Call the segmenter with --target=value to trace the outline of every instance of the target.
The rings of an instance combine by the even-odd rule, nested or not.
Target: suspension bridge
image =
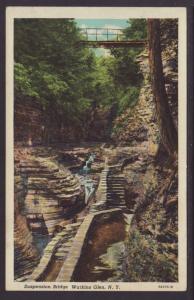
[[[94,27],[90,28],[80,28],[80,31],[84,39],[79,42],[79,43],[87,46],[90,47],[96,48],[101,47],[107,48],[118,47],[116,48],[123,47],[145,47],[147,43],[147,40],[138,40],[126,39],[126,38],[123,32],[123,29],[107,28],[99,28]]]

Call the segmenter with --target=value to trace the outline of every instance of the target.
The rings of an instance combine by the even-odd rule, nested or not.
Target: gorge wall
[[[108,139],[110,135],[111,125],[112,122],[111,111],[108,110],[96,109],[92,112],[88,111],[86,120],[83,123],[83,127],[73,121],[71,124],[65,124],[65,119],[53,113],[52,109],[45,110],[36,100],[27,97],[23,99],[16,99],[14,106],[14,132],[15,144],[25,146],[30,144],[35,145],[47,145],[57,143],[63,143],[85,141],[104,141]]]
[[[167,154],[162,146],[153,96],[149,78],[149,69],[148,52],[146,50],[138,56],[137,61],[144,76],[144,83],[141,89],[139,100],[136,106],[128,109],[125,113],[115,120],[112,138],[119,143],[120,147],[128,147],[128,152],[130,156],[123,165],[123,172],[127,180],[126,187],[126,200],[129,207],[134,209],[134,215],[128,237],[126,254],[127,258],[126,267],[129,281],[178,281],[178,185],[177,162],[172,163],[169,159]],[[166,23],[162,24],[162,54],[163,70],[170,109],[177,128],[178,98],[178,76],[177,63],[178,59],[177,55],[178,49],[176,32],[165,31]]]
[[[64,167],[58,165],[54,157],[50,155],[48,150],[41,148],[17,148],[15,151],[15,205],[14,239],[15,249],[15,278],[20,280],[31,273],[40,260],[40,249],[37,248],[34,240],[39,236],[43,240],[45,236],[52,235],[57,225],[62,221],[66,221],[71,220],[77,211],[84,206],[84,191],[76,177]]]
[[[24,183],[21,177],[17,174],[15,177],[15,181],[14,188],[15,189],[14,198],[15,205],[14,206],[14,254],[15,258],[14,263],[14,273],[16,279],[21,278],[30,274],[39,261],[39,256],[38,252],[36,248],[33,244],[33,239],[32,234],[28,227],[27,221],[25,216],[21,214],[21,207],[25,197],[25,188]]]
[[[107,148],[108,163],[116,164],[120,158],[122,162],[122,171],[126,179],[125,189],[126,203],[129,208],[133,210],[134,214],[131,228],[128,234],[126,253],[126,268],[129,281],[177,281],[178,275],[178,185],[177,165],[170,162],[167,154],[162,147],[149,75],[148,51],[146,50],[137,57],[137,62],[144,77],[144,81],[140,93],[139,100],[135,106],[128,109],[120,116],[114,120],[112,136],[111,137],[114,143],[113,147]],[[75,176],[58,164],[52,154],[44,153],[43,148],[25,148],[15,147],[15,235],[16,277],[31,273],[34,267],[39,262],[39,253],[33,243],[33,234],[39,233],[51,235],[57,225],[83,203],[83,191]],[[55,143],[77,142],[85,140],[106,140],[110,133],[111,114],[107,111],[95,111],[84,124],[83,128],[78,127],[74,124],[64,127],[62,122],[52,112],[44,111],[40,105],[30,99],[15,102],[15,141],[18,146],[25,146],[30,143],[33,145]],[[162,57],[166,91],[168,96],[169,104],[174,121],[177,127],[178,100],[177,49],[177,41],[176,34],[165,30],[165,24],[162,24]]]

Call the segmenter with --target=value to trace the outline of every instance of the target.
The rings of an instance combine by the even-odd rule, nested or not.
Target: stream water
[[[35,233],[33,233],[33,243],[37,249],[39,256],[41,257],[43,253],[45,248],[47,245],[51,240],[51,236],[47,234]]]
[[[93,180],[89,173],[90,173],[90,168],[95,156],[92,154],[86,161],[85,165],[83,168],[79,168],[75,169],[72,173],[79,179],[81,185],[84,186],[85,190],[85,205],[87,205],[87,204],[93,196],[94,193],[97,186],[97,184],[95,180]],[[37,250],[40,257],[42,257],[45,248],[52,238],[48,233],[41,233],[35,232],[32,234],[33,238],[33,243],[35,246]],[[87,166],[87,168],[84,167]]]
[[[95,222],[90,229],[86,245],[83,250],[76,269],[73,276],[73,281],[82,282],[101,282],[105,281],[110,282],[123,282],[128,281],[125,270],[126,252],[126,247],[125,242],[131,221],[132,215],[128,213],[121,212],[113,217],[106,218]],[[86,195],[85,202],[86,205],[89,198],[95,191],[95,183],[90,176],[89,169],[84,168],[81,170],[75,170],[78,172],[74,172],[75,176],[78,176],[80,181],[81,185],[85,186]],[[62,261],[53,260],[51,263],[47,273],[43,280],[44,281],[55,281],[60,270],[64,262]],[[44,249],[51,238],[47,235],[36,234],[33,238],[41,257],[42,256]],[[87,168],[90,165],[86,163]]]
[[[130,224],[132,215],[122,214],[118,214],[120,215],[115,217],[110,220],[109,219],[102,223],[96,223],[93,227],[89,234],[88,242],[83,252],[79,261],[78,266],[74,274],[73,280],[79,282],[101,282],[105,281],[110,282],[117,282],[121,281],[123,282],[127,281],[127,278],[125,270],[125,242]]]

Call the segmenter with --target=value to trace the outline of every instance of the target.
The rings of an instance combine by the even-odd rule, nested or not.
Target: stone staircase
[[[72,243],[79,227],[80,227],[81,223],[81,222],[74,223],[66,225],[63,226],[63,222],[58,226],[57,230],[62,230],[59,232],[57,232],[50,242],[48,244],[44,250],[42,257],[39,263],[33,272],[28,278],[27,281],[45,281],[46,276],[47,274],[47,270],[51,262],[62,261],[60,260],[65,261],[66,258],[72,245]]]
[[[48,232],[53,233],[54,236],[44,249],[42,256],[38,264],[35,268],[33,272],[26,277],[21,278],[20,281],[47,281],[47,275],[51,277],[52,271],[52,265],[58,262],[64,263],[69,255],[76,235],[80,226],[85,219],[85,217],[81,217],[77,218],[76,223],[68,224],[62,217],[62,211],[59,205],[60,201],[68,201],[68,197],[72,198],[72,193],[75,193],[76,197],[79,189],[75,188],[78,186],[75,178],[69,173],[60,172],[56,167],[56,165],[50,166],[48,170],[44,163],[30,162],[21,164],[21,171],[28,175],[28,180],[27,184],[28,188],[28,192],[25,201],[25,213],[28,219],[32,231],[36,232],[36,228],[41,227],[41,218],[45,221],[45,225],[48,230]],[[124,180],[124,176],[115,174],[113,167],[105,166],[104,170],[102,171],[96,197],[98,201],[91,205],[89,212],[90,216],[94,214],[98,213],[107,209],[125,209]],[[37,204],[35,196],[39,196],[37,198]],[[59,196],[61,195],[65,196],[64,198]],[[59,190],[62,194],[58,193]]]
[[[106,166],[104,170],[102,171],[99,185],[96,196],[97,201],[91,206],[90,211],[92,213],[107,209],[116,208],[126,209],[125,198],[125,191],[124,187],[125,179],[123,175],[115,173],[115,170],[118,170],[118,165],[115,165],[115,169],[114,166]]]
[[[106,217],[106,219],[110,218],[114,215],[120,214],[121,210],[117,208],[113,209],[101,211],[95,213],[91,213],[86,216],[83,222],[78,229],[70,249],[57,276],[56,279],[57,282],[65,282],[74,281],[74,273],[79,263],[79,260],[83,252],[83,250],[86,245],[89,241],[89,231],[92,226],[93,222],[102,222]]]
[[[125,199],[125,192],[124,187],[125,179],[123,175],[112,175],[111,172],[108,176],[107,181],[107,208],[119,208],[124,209],[126,208]]]
[[[59,245],[57,247],[54,257],[57,260],[63,260],[63,262],[66,258],[72,245],[72,243],[79,227],[80,227],[81,223],[82,222],[78,222],[76,223],[70,224],[65,226],[65,227],[61,232],[61,233],[57,235],[61,235],[63,238],[63,239]]]
[[[55,226],[54,236],[45,248],[40,262],[31,275],[28,279],[28,281],[47,281],[47,275],[49,279],[52,278],[52,268],[60,262],[65,265],[66,260],[71,258],[71,251],[73,244],[75,247],[75,237],[78,233],[84,236],[85,229],[79,230],[81,223],[86,221],[87,217],[79,217],[76,221],[76,223],[68,224],[67,226],[66,221],[62,221]],[[125,203],[124,179],[123,175],[115,174],[114,169],[111,165],[111,169],[106,165],[101,174],[100,181],[96,197],[97,201],[92,204],[89,211],[88,220],[93,216],[102,212],[109,208],[110,212],[113,209],[120,209],[124,210],[126,208]]]
[[[55,230],[56,226],[62,222],[66,216],[68,217],[72,210],[80,207],[80,205],[84,205],[84,192],[81,186],[78,178],[71,174],[71,172],[64,168],[60,168],[54,160],[52,156],[48,156],[48,153],[43,152],[41,156],[34,156],[30,153],[23,158],[20,154],[15,160],[15,172],[14,183],[15,205],[14,244],[14,272],[15,280],[20,281],[25,281],[30,275],[39,263],[44,264],[49,261],[47,256],[43,255],[44,259],[40,261],[43,249]],[[38,240],[38,244],[34,241]],[[55,236],[53,242],[55,242]]]

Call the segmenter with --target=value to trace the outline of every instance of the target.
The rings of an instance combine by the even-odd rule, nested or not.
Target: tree
[[[177,156],[178,141],[177,132],[169,108],[168,99],[165,88],[165,83],[163,74],[163,70],[161,54],[160,33],[160,21],[157,19],[148,19],[148,30],[149,52],[149,59],[151,78],[153,94],[156,106],[156,110],[157,116],[160,132],[161,138],[163,145],[170,156],[174,158]]]
[[[25,96],[33,97],[47,110],[54,114],[59,115],[64,123],[72,122],[73,118],[77,119],[77,115],[86,107],[90,106],[90,101],[87,97],[88,80],[87,79],[89,73],[93,72],[95,61],[93,53],[87,49],[76,44],[80,39],[80,33],[74,21],[69,19],[16,19],[15,22],[15,76],[15,91],[16,98],[21,98],[25,99]],[[65,117],[61,117],[62,113]]]

